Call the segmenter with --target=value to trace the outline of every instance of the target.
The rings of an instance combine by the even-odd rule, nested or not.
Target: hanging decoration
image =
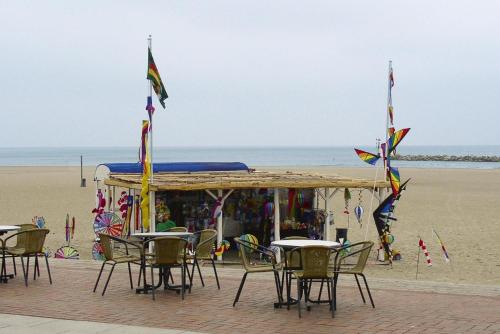
[[[96,199],[96,203],[95,207],[92,211],[92,213],[94,213],[97,215],[103,213],[105,209],[106,204],[106,200],[101,190],[102,189],[97,189]]]
[[[143,171],[142,176],[141,201],[140,205],[141,211],[141,219],[143,228],[147,230],[149,229],[150,217],[149,206],[150,202],[149,195],[149,181],[151,174],[151,164],[150,153],[148,149],[148,141],[149,121],[143,120],[142,126],[141,147],[141,162]]]
[[[216,224],[218,217],[222,216],[223,201],[222,197],[218,197],[214,205],[211,216],[212,219],[211,220],[208,228],[215,229],[216,229]]]
[[[354,149],[359,158],[368,164],[375,165],[380,158],[380,155],[371,153],[358,149]]]
[[[359,190],[358,199],[358,204],[354,209],[354,213],[358,222],[360,226],[360,229],[362,226],[362,218],[364,211],[363,207],[362,206],[362,190]]]
[[[434,227],[432,230],[434,235],[435,235],[439,243],[440,243],[444,258],[446,263],[448,263],[450,262],[450,258],[442,240],[435,230]]]
[[[390,165],[388,169],[388,174],[391,185],[392,191],[394,195],[395,196],[397,196],[399,194],[400,184],[400,177],[398,169],[394,167],[390,167]]]
[[[132,195],[128,195],[126,203],[127,207],[124,224],[122,234],[123,236],[130,237],[131,233],[131,229],[130,227],[132,215],[133,208],[133,204],[134,200]]]
[[[122,191],[120,197],[117,202],[121,216],[122,219],[125,219],[127,214],[128,208],[128,196],[126,191]]]
[[[347,216],[348,224],[347,228],[349,228],[350,220],[350,215],[349,206],[351,198],[350,190],[347,188],[345,188],[344,191],[344,199],[345,203],[344,214],[348,215]]]

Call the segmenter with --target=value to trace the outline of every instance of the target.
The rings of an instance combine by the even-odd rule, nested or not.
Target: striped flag
[[[432,266],[432,261],[429,253],[427,249],[426,245],[422,239],[420,237],[419,240],[419,246],[422,250],[423,251],[425,256],[426,256],[426,261],[428,266]]]
[[[159,101],[163,108],[165,108],[165,101],[168,97],[168,95],[162,81],[158,70],[155,64],[150,48],[148,48],[148,64],[147,79],[152,81],[151,82],[154,90],[158,97]]]

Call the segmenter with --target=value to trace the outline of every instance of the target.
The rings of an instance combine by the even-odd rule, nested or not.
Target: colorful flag
[[[147,120],[143,120],[142,133],[142,143],[141,161],[143,169],[142,181],[141,198],[141,214],[142,224],[145,229],[149,229],[149,221],[150,217],[149,212],[149,180],[151,173],[150,157],[148,147],[148,133],[149,123]]]
[[[356,154],[358,155],[360,159],[369,164],[374,165],[375,165],[378,160],[380,157],[380,155],[376,155],[362,150],[356,149],[355,150]]]
[[[444,245],[444,244],[441,239],[437,233],[433,228],[432,230],[439,242],[441,246],[445,260],[447,263],[450,262],[450,259],[446,249]]]
[[[399,194],[400,186],[400,175],[398,169],[394,167],[389,167],[388,172],[392,190],[393,192],[394,197],[395,197]]]
[[[154,90],[158,97],[160,103],[165,109],[165,105],[164,101],[168,98],[168,95],[162,81],[158,70],[155,64],[150,48],[148,48],[148,64],[147,79],[152,81],[151,82]]]
[[[410,128],[405,128],[398,131],[397,131],[389,138],[388,143],[388,154],[390,154],[394,151],[397,146],[406,135],[409,132]]]

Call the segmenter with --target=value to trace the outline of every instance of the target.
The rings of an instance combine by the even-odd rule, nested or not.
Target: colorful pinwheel
[[[104,213],[97,215],[94,222],[94,231],[97,235],[101,233],[107,234],[113,236],[120,236],[122,232],[123,226],[123,222],[120,217],[115,214],[111,212],[104,212]]]
[[[57,249],[54,256],[55,258],[64,259],[79,259],[79,252],[74,248],[70,246],[62,246],[61,248]]]

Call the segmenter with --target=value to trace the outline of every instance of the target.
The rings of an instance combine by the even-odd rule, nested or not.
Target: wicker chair
[[[238,301],[247,276],[250,273],[273,272],[275,280],[276,289],[280,305],[283,301],[281,290],[279,275],[279,266],[276,261],[276,257],[273,251],[267,248],[239,238],[238,237],[233,239],[239,246],[239,252],[245,271],[236,296],[233,303],[233,308]],[[251,261],[251,256],[253,252],[270,259],[271,262],[262,264],[253,264]]]
[[[152,297],[155,301],[155,295],[154,276],[153,269],[156,268],[163,270],[163,275],[166,285],[167,271],[170,273],[171,268],[177,267],[181,267],[181,291],[182,299],[184,299],[185,293],[187,265],[186,262],[186,256],[187,240],[176,237],[162,237],[151,240],[154,244],[154,253],[148,258],[147,262],[151,269],[151,275]]]
[[[26,288],[28,285],[28,277],[29,261],[30,257],[34,257],[35,262],[34,269],[35,279],[38,270],[38,274],[39,276],[38,256],[44,256],[45,258],[50,284],[52,284],[50,269],[47,256],[43,251],[46,236],[50,231],[47,229],[28,229],[21,232],[15,233],[4,240],[4,245],[6,245],[9,240],[15,237],[18,239],[15,247],[3,247],[3,256],[5,259],[5,255],[15,257],[20,257],[22,266],[25,283]],[[25,268],[24,261],[24,256],[28,259]],[[3,267],[1,271],[5,271]]]
[[[211,261],[215,276],[218,288],[220,291],[220,284],[215,264],[212,253],[214,243],[217,236],[217,231],[212,229],[208,229],[195,233],[200,237],[194,251],[193,255],[188,254],[186,259],[194,261],[193,262],[192,268],[190,276],[190,292],[194,275],[195,266],[197,267],[198,273],[203,287],[205,287],[199,264],[199,260]]]
[[[297,280],[297,304],[299,317],[301,317],[301,300],[303,295],[307,308],[308,293],[308,281],[317,280],[327,280],[331,282],[331,287],[333,287],[335,274],[329,268],[330,257],[332,252],[331,248],[322,246],[306,246],[295,248],[290,252],[290,256],[293,258],[295,253],[300,254],[300,270],[295,270],[292,272]],[[329,302],[332,313],[332,318],[334,315],[334,303],[332,297]],[[335,296],[334,295],[332,290],[331,296]]]
[[[7,247],[6,246],[7,250],[15,250],[24,249],[25,247],[26,234],[19,234],[16,238],[16,242],[15,246]],[[21,232],[29,230],[37,229],[38,228],[36,225],[32,224],[19,224],[15,226],[19,226],[21,228],[16,232]],[[14,273],[14,275],[17,275],[17,271],[15,258],[18,256],[11,255],[7,255],[7,257],[12,257]],[[39,269],[37,265],[36,267],[36,268],[38,272],[38,277],[39,275]],[[36,264],[38,264],[36,260]]]
[[[169,229],[165,232],[187,232],[187,228],[185,227],[173,227]]]
[[[333,290],[334,295],[333,296],[335,301],[334,306],[336,309],[336,294],[338,278],[341,275],[354,275],[357,283],[360,294],[364,304],[366,301],[362,289],[357,276],[361,276],[363,278],[373,309],[375,307],[370,290],[368,286],[366,278],[363,272],[370,254],[370,252],[374,244],[372,241],[367,241],[363,242],[359,242],[351,245],[344,246],[336,251],[333,270],[335,276]],[[344,265],[349,258],[357,258],[355,265],[351,267]]]
[[[284,259],[282,275],[281,282],[281,288],[286,287],[287,296],[290,296],[291,292],[291,281],[294,277],[292,274],[292,270],[297,270],[301,269],[300,264],[301,266],[300,253],[296,252],[286,252],[282,250],[284,254]],[[283,240],[308,240],[309,238],[301,236],[291,236],[281,239]],[[289,301],[287,301],[287,309],[290,309]]]
[[[102,265],[93,290],[95,293],[105,265],[107,264],[112,266],[101,295],[104,296],[114,269],[117,264],[126,263],[128,267],[131,290],[133,287],[132,276],[130,263],[134,264],[141,265],[142,261],[143,248],[137,244],[120,238],[111,236],[106,234],[100,233],[99,235],[100,243],[102,247],[105,259]],[[119,243],[125,247],[125,253],[115,254],[115,251],[112,242]],[[141,256],[133,255],[129,254],[129,247],[136,248]]]

